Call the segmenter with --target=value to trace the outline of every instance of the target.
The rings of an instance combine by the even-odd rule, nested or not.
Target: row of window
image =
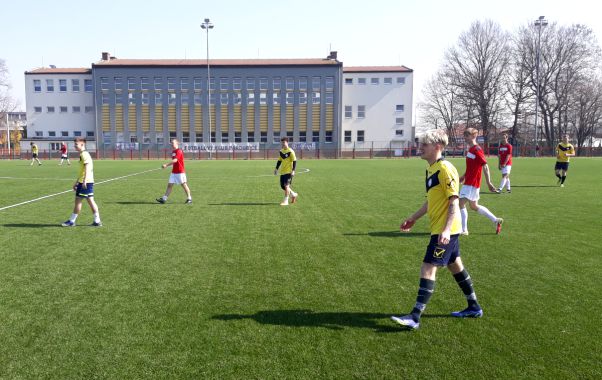
[[[357,118],[362,119],[366,117],[366,105],[357,105]],[[353,106],[345,105],[344,108],[344,116],[347,120],[353,118]],[[396,124],[400,125],[404,125],[404,117],[396,117]],[[404,105],[396,105],[396,113],[404,112]]]
[[[360,77],[358,78],[345,78],[343,82],[347,85],[354,85],[354,79],[356,79],[358,85],[367,85],[367,78]],[[386,85],[393,85],[393,77],[384,77],[382,82]],[[375,85],[380,85],[380,78],[375,77],[370,79],[370,84]],[[396,77],[396,83],[401,85],[405,84],[405,77]]]
[[[210,103],[215,105],[219,94],[219,104],[224,105],[233,104],[238,105],[243,103],[243,99],[246,105],[254,105],[256,97],[254,93],[243,94],[239,93],[222,93],[218,94],[212,93],[210,96]],[[170,106],[177,104],[177,99],[180,98],[180,104],[187,105],[193,104],[198,105],[207,104],[207,97],[199,93],[191,94],[184,92],[182,93],[166,93],[167,102]],[[286,92],[285,100],[285,104],[295,104],[295,99],[300,104],[308,104],[308,93],[304,92]],[[271,104],[277,105],[282,104],[282,96],[280,92],[273,92],[271,98]],[[320,104],[322,96],[320,92],[311,92],[311,104]],[[127,94],[127,103],[133,105],[137,104],[138,94],[131,92]],[[125,95],[117,91],[114,95],[114,104],[124,104]],[[154,104],[163,105],[163,92],[154,92]],[[148,105],[151,97],[149,93],[140,93],[140,100],[141,104]],[[259,104],[268,104],[269,95],[265,92],[259,93]],[[325,104],[334,104],[334,93],[325,93]],[[110,104],[110,94],[106,93],[101,93],[101,104]]]
[[[292,131],[287,131],[286,135],[290,142],[320,142],[320,131],[312,131],[311,136],[307,136],[307,131],[300,131],[297,139]],[[181,140],[185,143],[195,142],[202,143],[203,139],[201,135],[192,138],[190,132],[182,132]],[[228,141],[228,135],[214,132],[211,132],[211,142],[215,143],[219,137],[219,141]],[[103,140],[105,144],[111,144],[113,140],[112,132],[103,132]],[[234,142],[238,143],[242,142],[244,133],[240,132],[234,132]],[[333,131],[325,131],[324,139],[327,143],[333,141]],[[259,142],[264,143],[268,142],[268,132],[260,132]],[[146,132],[143,135],[143,144],[151,144],[151,140],[150,133]],[[246,142],[255,142],[255,134],[246,134]],[[163,135],[156,135],[156,143],[160,145],[164,144],[164,139]],[[281,138],[279,133],[275,133],[272,137],[273,143],[279,143]],[[123,142],[124,138],[123,133],[118,133],[116,137],[117,142]],[[130,143],[138,143],[138,137],[134,135],[130,137]],[[170,139],[177,138],[177,132],[170,132]]]
[[[43,131],[35,131],[35,137],[41,138],[43,137],[59,137],[56,131],[47,131],[45,136]],[[82,131],[73,131],[72,133],[72,137],[81,137],[83,136]],[[60,137],[70,137],[69,132],[70,131],[61,131],[60,133]],[[94,131],[87,131],[85,134],[86,137],[94,137]]]
[[[365,142],[365,131],[363,130],[359,130],[357,131],[356,132],[356,141],[359,142]],[[352,131],[346,130],[344,132],[344,142],[352,142]],[[395,135],[400,137],[404,135],[404,131],[400,129],[399,130],[395,130]]]
[[[71,108],[71,112],[74,113],[81,113],[81,107],[79,106],[72,106]],[[85,106],[84,108],[84,112],[87,113],[91,113],[95,110],[93,106]],[[46,112],[49,113],[55,113],[56,107],[54,106],[47,106],[46,108]],[[59,112],[62,113],[67,113],[69,108],[66,106],[61,106],[57,108],[59,108]],[[34,113],[42,113],[42,109],[44,109],[40,106],[35,106],[34,109]]]
[[[58,79],[58,88],[59,92],[67,92],[68,83],[67,79]],[[46,92],[55,92],[55,79],[45,79],[46,87]],[[71,79],[71,92],[80,92],[80,79]],[[84,79],[84,92],[93,92],[93,81],[90,79]],[[33,79],[34,88],[34,92],[42,92],[42,81],[38,79]]]
[[[237,77],[233,78],[227,77],[219,77],[219,88],[221,91],[236,90],[242,90],[243,86],[248,90],[267,90],[270,86],[270,81],[272,90],[280,91],[283,83],[282,78],[278,77],[269,78],[265,77],[256,78],[252,77],[244,78]],[[308,90],[310,84],[312,90],[321,90],[322,77],[302,77],[296,78],[287,76],[284,80],[285,91],[304,90]],[[151,77],[146,77],[127,77],[127,90],[151,90]],[[190,89],[191,79],[187,77],[175,78],[177,77],[167,77],[167,90],[174,90],[178,89],[186,91]],[[199,77],[192,78],[193,90],[198,91],[207,89],[207,80]],[[114,90],[122,90],[124,87],[124,81],[122,77],[114,77],[112,82]],[[159,90],[163,89],[163,77],[152,77],[153,90]],[[334,77],[324,77],[324,84],[326,91],[334,91]],[[100,88],[105,91],[110,90],[111,86],[109,77],[100,77]],[[210,85],[211,90],[216,90],[216,78],[210,78]]]

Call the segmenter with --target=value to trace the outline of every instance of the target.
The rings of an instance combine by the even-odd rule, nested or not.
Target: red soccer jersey
[[[507,167],[512,165],[512,145],[510,144],[501,144],[499,147],[499,162],[501,166],[505,161],[508,157],[508,162],[506,163]]]
[[[67,147],[64,143],[61,147],[61,152],[64,156],[67,152]]]
[[[183,153],[181,149],[177,149],[172,151],[172,159],[177,159],[177,162],[173,164],[172,169],[172,173],[177,174],[181,173],[185,173],[184,161],[184,157]]]
[[[482,172],[482,166],[487,163],[482,148],[478,145],[470,147],[466,155],[466,170],[465,174],[464,185],[468,185],[476,188],[480,188]]]

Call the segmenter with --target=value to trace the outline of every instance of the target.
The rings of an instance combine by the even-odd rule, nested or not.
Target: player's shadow
[[[159,204],[159,202],[145,201],[120,201],[116,202],[104,202],[106,203],[110,203],[124,205],[133,205],[152,204]]]
[[[225,314],[212,316],[212,319],[227,321],[245,320],[249,319],[261,324],[270,325],[277,325],[291,327],[319,327],[334,330],[341,330],[347,328],[364,328],[371,329],[377,332],[383,333],[404,331],[404,329],[393,324],[382,324],[382,319],[389,319],[391,314],[351,312],[315,312],[311,310],[300,309],[296,310],[266,310],[247,315],[243,314]]]
[[[60,223],[51,224],[31,223],[9,223],[11,224],[6,224],[2,225],[5,227],[20,228],[49,228],[47,227],[53,228],[51,227],[59,228],[61,227]]]
[[[210,203],[207,205],[214,206],[259,206],[278,205],[278,203],[274,202],[224,202],[220,203]]]
[[[401,232],[398,230],[393,231],[375,231],[364,233],[344,233],[343,236],[367,236],[378,237],[397,238],[409,237],[407,238],[415,237],[419,237],[428,236],[431,234],[427,232]]]
[[[557,185],[512,185],[513,188],[538,188],[555,187],[560,187]]]

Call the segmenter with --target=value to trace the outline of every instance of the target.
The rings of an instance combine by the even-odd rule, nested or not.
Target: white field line
[[[1,211],[23,205],[27,204],[41,200],[53,197],[67,193],[73,192],[73,189],[47,195],[30,200],[11,205],[9,206],[1,207],[0,210]],[[95,183],[95,185],[106,183],[125,178],[143,174],[154,171],[161,170],[161,168],[157,168],[144,171],[126,175],[113,178],[105,180]]]

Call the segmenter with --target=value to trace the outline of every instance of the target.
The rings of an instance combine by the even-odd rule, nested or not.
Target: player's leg
[[[561,183],[561,187],[564,187],[564,183],[566,179],[568,170],[568,163],[566,163],[564,168],[561,171],[560,169],[561,180],[560,185]]]
[[[87,198],[88,205],[89,205],[93,214],[93,226],[100,226],[102,225],[99,214],[99,210],[93,196],[91,196]]]
[[[185,182],[181,184],[181,185],[185,192],[187,197],[186,202],[187,203],[192,203],[191,192],[188,185],[187,186],[187,182]]]
[[[499,188],[498,189],[499,192],[503,191],[504,188],[506,184],[507,179],[507,175],[502,172],[502,176]]]
[[[293,177],[290,178],[288,189],[289,187],[289,193],[291,201],[291,203],[295,203],[297,201],[298,193],[297,193],[292,189],[292,185]]]
[[[165,203],[167,200],[172,191],[173,187],[173,183],[169,182],[168,184],[165,192],[164,195],[159,198],[156,199],[157,202],[161,203]]]
[[[290,186],[290,174],[280,175],[280,184],[281,188],[284,192],[284,198],[282,202],[279,204],[282,206],[286,206],[289,204]]]
[[[562,177],[561,176],[561,166],[559,162],[557,162],[555,166],[555,174],[558,179],[558,180],[557,184],[561,184]]]
[[[464,267],[461,258],[458,256],[455,261],[447,266],[449,271],[451,272],[458,285],[462,291],[468,303],[468,307],[464,310],[452,313],[452,316],[459,317],[481,317],[483,313],[482,309],[477,301],[476,293],[474,291],[473,284],[470,276]]]
[[[504,219],[496,217],[487,207],[478,204],[478,200],[470,200],[470,205],[471,209],[476,211],[480,214],[488,218],[495,225],[496,229],[496,234],[499,234],[501,231],[501,227]]]
[[[460,212],[461,216],[461,220],[462,230],[461,234],[464,235],[468,235],[468,230],[467,225],[468,215],[467,211],[466,204],[468,200],[465,198],[460,198],[459,203]]]
[[[75,226],[75,223],[78,216],[80,212],[81,211],[83,198],[79,197],[77,194],[79,187],[78,187],[75,198],[73,211],[69,219],[63,223],[62,224],[63,227],[70,227]]]

